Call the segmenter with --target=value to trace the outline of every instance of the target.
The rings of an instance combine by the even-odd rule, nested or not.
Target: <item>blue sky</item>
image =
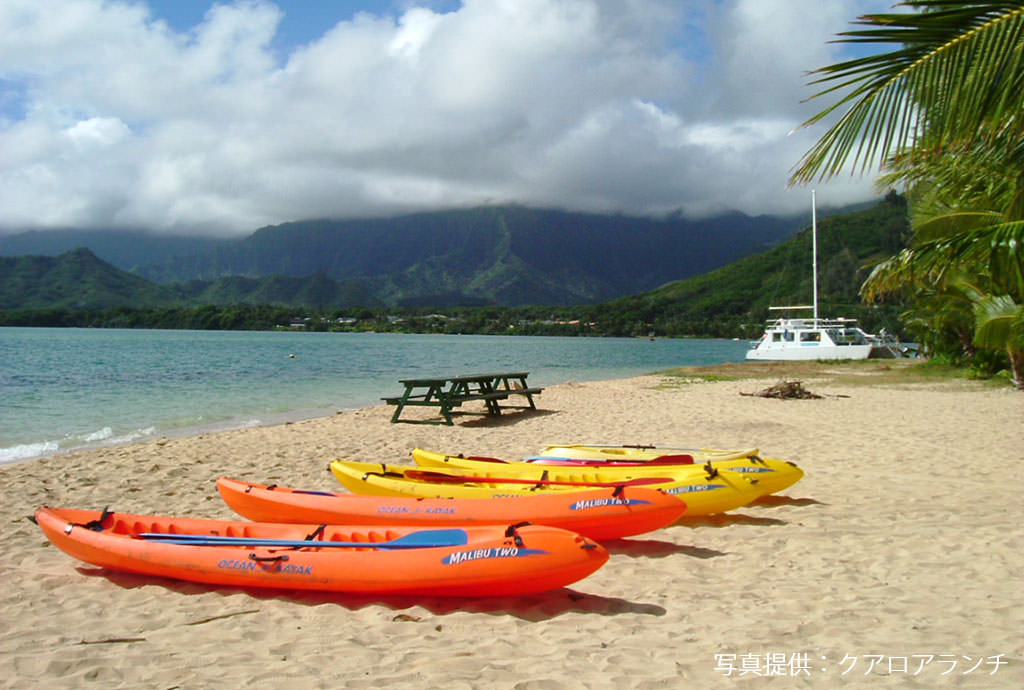
[[[366,0],[347,2],[281,0],[2,0],[0,15],[0,234],[38,228],[145,228],[164,233],[241,235],[264,225],[306,218],[376,216],[458,206],[503,203],[646,215],[680,212],[695,217],[736,209],[751,214],[800,212],[808,207],[809,190],[785,188],[788,172],[824,129],[792,130],[815,111],[805,73],[843,57],[831,39],[861,13],[888,11],[890,0]],[[865,200],[876,195],[870,178],[843,176],[817,188],[821,207]]]
[[[320,38],[326,29],[340,22],[351,21],[358,13],[367,13],[372,15],[397,17],[413,6],[426,7],[438,12],[447,12],[457,10],[461,3],[456,0],[437,0],[421,2],[413,2],[406,0],[277,0],[273,3],[280,8],[283,14],[272,44],[276,54],[285,56],[297,46],[307,44]],[[214,3],[209,0],[151,0],[147,3],[155,17],[166,20],[176,31],[185,32],[202,23],[206,14]]]

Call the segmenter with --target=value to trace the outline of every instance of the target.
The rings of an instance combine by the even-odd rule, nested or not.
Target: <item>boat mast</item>
[[[816,326],[818,319],[818,300],[817,277],[817,262],[816,213],[815,190],[812,190],[812,258],[813,290],[813,317]]]

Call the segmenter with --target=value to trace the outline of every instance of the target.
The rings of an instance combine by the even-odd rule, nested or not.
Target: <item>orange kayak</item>
[[[682,500],[658,490],[641,487],[627,487],[620,491],[608,489],[490,498],[424,498],[372,496],[292,489],[251,483],[222,477],[217,482],[219,493],[230,508],[242,516],[258,521],[317,523],[368,524],[383,523],[408,526],[437,527],[463,525],[507,525],[523,521],[563,528],[596,540],[616,539],[656,530],[673,523],[683,515],[687,506]]]
[[[608,560],[608,552],[601,546],[571,531],[540,525],[510,526],[472,526],[438,529],[384,525],[373,526],[307,525],[228,521],[41,507],[34,516],[50,542],[74,558],[108,569],[226,586],[333,591],[369,594],[465,596],[521,595],[561,588],[592,574]]]

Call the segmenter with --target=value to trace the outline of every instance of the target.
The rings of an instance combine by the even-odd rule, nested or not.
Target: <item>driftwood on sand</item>
[[[789,381],[783,380],[776,384],[755,393],[740,393],[741,395],[750,396],[756,396],[768,398],[787,399],[821,399],[823,396],[816,394],[805,389],[801,381]]]

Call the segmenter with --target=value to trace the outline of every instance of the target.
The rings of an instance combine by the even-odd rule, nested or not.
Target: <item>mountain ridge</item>
[[[113,265],[164,285],[204,281],[210,284],[227,276],[259,278],[276,275],[301,279],[318,273],[367,294],[368,304],[446,306],[492,304],[501,306],[592,303],[648,290],[670,281],[701,273],[782,241],[798,228],[798,219],[734,213],[697,221],[676,217],[657,219],[618,215],[590,214],[512,206],[488,206],[372,219],[299,221],[264,227],[240,239],[188,239],[95,232],[81,235],[28,233],[0,238],[0,255],[33,253],[33,246],[52,254],[63,245],[85,246]]]
[[[172,286],[157,285],[101,261],[85,248],[57,257],[0,257],[0,324],[23,325],[239,329],[289,327],[298,319],[313,330],[382,330],[406,332],[499,333],[608,336],[657,335],[717,337],[757,337],[771,304],[805,303],[811,295],[811,229],[805,226],[792,238],[772,248],[695,277],[669,282],[652,290],[609,301],[580,305],[507,307],[479,304],[444,309],[430,302],[398,308],[371,302],[360,280],[337,282],[320,272],[303,278],[276,276],[257,278],[232,276],[213,281],[190,281]],[[857,292],[871,265],[902,250],[910,233],[905,199],[891,192],[884,200],[867,209],[820,220],[818,238],[821,313],[860,319],[869,330],[898,328],[899,304],[863,305]],[[100,285],[111,288],[106,300],[82,300],[83,288]],[[506,269],[492,260],[490,264],[497,274]],[[507,276],[512,281],[519,279],[514,266]],[[499,246],[494,254],[507,256]]]

